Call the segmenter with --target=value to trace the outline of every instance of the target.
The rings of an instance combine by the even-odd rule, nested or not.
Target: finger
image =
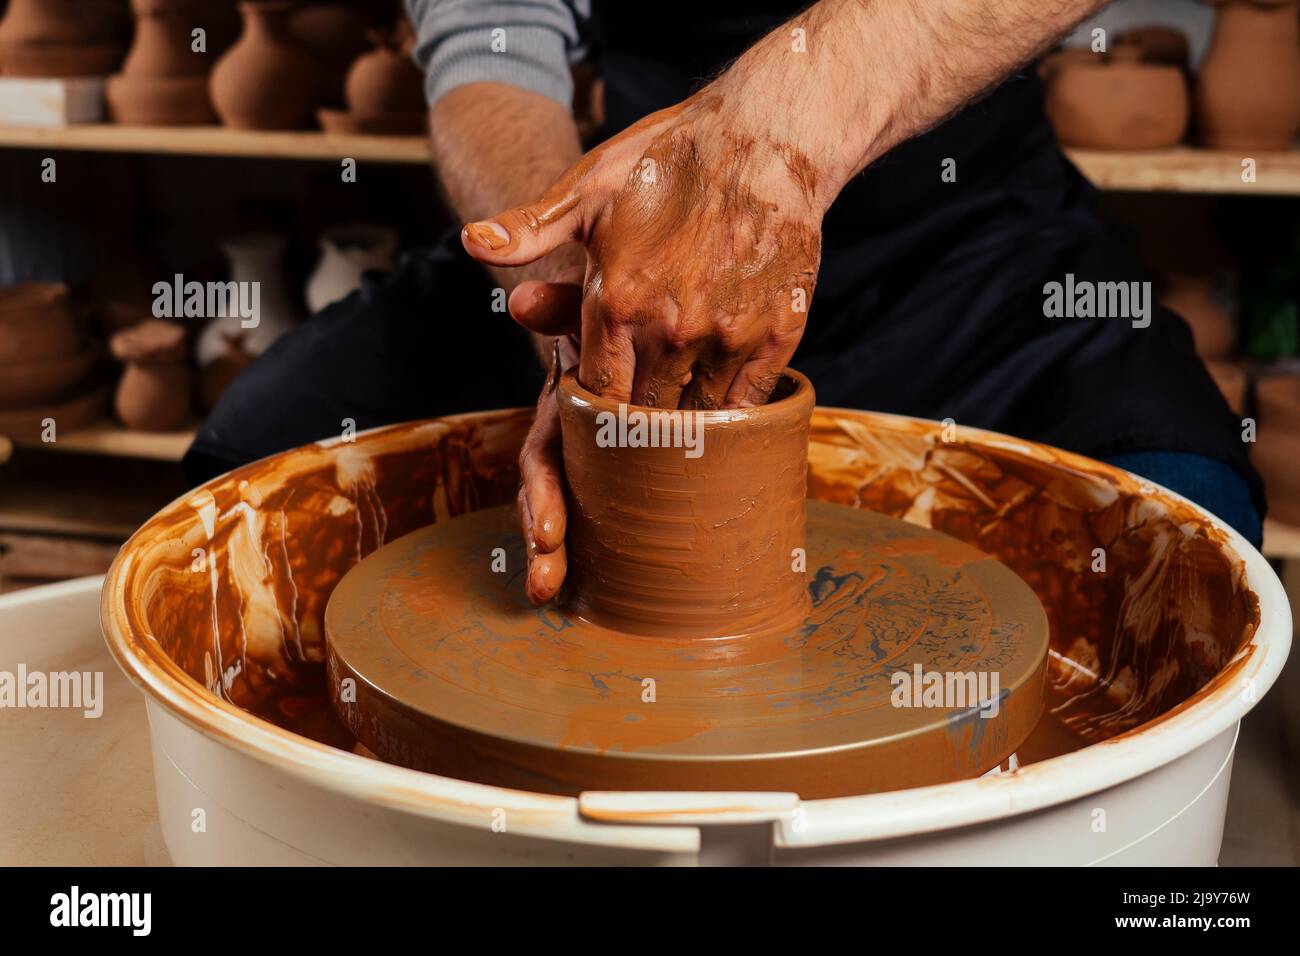
[[[548,393],[539,404],[538,413],[520,455],[521,483],[518,499],[518,509],[527,547],[528,561],[526,593],[534,604],[544,603],[558,592],[567,570],[567,556],[564,545],[566,522],[558,409],[552,394]]]
[[[468,253],[480,262],[500,266],[516,266],[531,263],[566,243],[578,241],[583,237],[580,196],[576,190],[564,186],[566,179],[544,197],[532,203],[517,207],[490,219],[466,224],[461,231],[462,244]]]
[[[697,359],[696,349],[691,347],[678,351],[665,348],[661,345],[656,344],[639,351],[631,399],[632,403],[650,407],[674,409],[679,407],[684,390],[691,382]]]
[[[552,336],[575,334],[580,331],[581,317],[582,288],[579,282],[544,282],[531,280],[521,283],[512,293],[508,302],[508,310],[516,322],[535,333]]]
[[[787,316],[782,323],[777,324],[740,369],[727,391],[724,403],[725,407],[749,407],[765,404],[781,377],[796,349],[802,333],[802,322]]]
[[[578,380],[589,391],[617,402],[630,402],[636,366],[635,346],[631,325],[615,316],[601,303],[599,294],[592,294],[593,282],[588,282],[588,292],[582,300],[581,345]]]
[[[750,356],[746,354],[735,354],[711,360],[700,360],[693,365],[690,383],[683,392],[680,404],[682,408],[705,410],[719,409],[725,405],[728,392]]]

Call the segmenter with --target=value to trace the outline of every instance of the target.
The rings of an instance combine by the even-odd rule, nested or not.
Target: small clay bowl
[[[1048,76],[1045,93],[1046,108],[1060,144],[1070,147],[1119,150],[1151,150],[1174,146],[1184,139],[1189,124],[1190,100],[1184,75],[1177,67],[1135,61],[1137,50],[1107,61],[1092,64],[1071,59],[1061,62]]]
[[[709,637],[737,636],[798,621],[810,606],[806,578],[791,568],[805,545],[808,437],[814,396],[812,384],[802,375],[788,368],[768,404],[752,408],[702,411],[650,408],[621,404],[587,391],[572,369],[561,377],[558,389],[568,496],[566,543],[568,566],[561,602],[581,618],[625,633]]]
[[[108,79],[106,98],[110,119],[117,124],[151,126],[179,126],[212,125],[218,121],[210,101],[207,76],[159,77],[137,77],[119,74]]]
[[[7,409],[25,408],[65,396],[87,377],[94,365],[95,355],[91,350],[86,350],[69,356],[25,361],[0,366],[0,408]]]
[[[81,344],[76,322],[71,307],[68,287],[61,283],[39,282],[23,282],[0,289],[0,365],[74,355],[79,349]]]

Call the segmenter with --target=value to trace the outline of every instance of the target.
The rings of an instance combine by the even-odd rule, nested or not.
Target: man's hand
[[[535,333],[580,335],[579,378],[591,391],[621,401],[660,407],[716,408],[760,404],[766,400],[800,340],[819,262],[822,206],[815,169],[808,158],[770,133],[739,127],[719,94],[708,90],[676,107],[653,115],[584,156],[541,199],[464,228],[461,239],[472,256],[493,266],[522,266],[569,242],[583,243],[589,255],[580,310],[548,310],[541,316],[514,307],[515,300],[539,295],[575,304],[575,288],[532,282],[518,286],[511,312]]]

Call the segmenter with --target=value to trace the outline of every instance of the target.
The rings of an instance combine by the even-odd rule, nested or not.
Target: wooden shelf
[[[55,150],[70,150],[298,160],[340,160],[344,158],[373,162],[425,164],[429,161],[428,145],[424,136],[348,136],[312,131],[248,131],[217,127],[140,127],[109,124],[87,124],[56,128],[0,126],[0,147]]]
[[[1272,519],[1266,519],[1264,523],[1264,536],[1262,552],[1266,557],[1287,560],[1300,559],[1300,527],[1284,524]]]
[[[105,455],[115,457],[179,462],[195,436],[195,430],[191,428],[175,432],[159,433],[141,432],[124,429],[111,421],[106,420],[97,424],[59,435],[56,442],[23,441],[24,445],[55,451]]]
[[[1065,150],[1068,156],[1086,177],[1102,190],[1117,191],[1252,195],[1265,196],[1300,195],[1300,150],[1280,153],[1253,153],[1246,151],[1216,151],[1183,147],[1175,149],[1145,152],[1084,150]],[[1242,160],[1248,156],[1256,161],[1256,182],[1242,182]]]

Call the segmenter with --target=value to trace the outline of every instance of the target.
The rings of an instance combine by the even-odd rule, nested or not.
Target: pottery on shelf
[[[1059,142],[1065,146],[1094,149],[1145,150],[1170,147],[1182,141],[1187,131],[1190,109],[1186,78],[1178,67],[1142,61],[1142,51],[1136,47],[1116,48],[1111,54],[1057,56],[1044,65],[1046,108]]]
[[[88,377],[94,367],[96,355],[91,350],[85,349],[70,355],[21,361],[0,365],[0,409],[18,409],[58,400],[74,392]]]
[[[129,33],[129,17],[126,0],[10,0],[0,27],[0,73],[11,76],[67,77],[108,75],[121,60]]]
[[[61,283],[39,282],[23,282],[0,289],[0,367],[19,362],[66,357],[78,352],[82,343],[72,309],[68,287]]]
[[[319,2],[303,4],[291,12],[288,26],[289,34],[294,42],[314,56],[321,71],[319,106],[340,109],[344,103],[344,87],[348,71],[353,62],[369,48],[368,33],[370,21],[367,15],[355,7],[340,3]]]
[[[253,356],[259,355],[278,339],[296,326],[298,313],[293,304],[280,266],[286,243],[285,237],[271,233],[249,233],[222,242],[221,247],[229,262],[229,277],[249,296],[256,289],[258,314],[250,320],[238,314],[212,317],[199,337],[197,351],[198,364],[202,367],[227,354],[229,340],[239,340],[243,351]],[[245,326],[245,321],[254,321],[255,325]]]
[[[172,431],[184,425],[189,416],[189,406],[194,376],[189,364],[185,329],[177,323],[151,318],[112,336],[110,349],[114,357],[127,366],[117,386],[114,405],[117,416],[127,428],[145,431]]]
[[[1255,384],[1258,424],[1256,441],[1249,445],[1251,459],[1265,482],[1270,517],[1288,524],[1300,526],[1300,441],[1300,375],[1277,375],[1264,378]]]
[[[1116,48],[1136,48],[1143,62],[1175,66],[1184,71],[1189,70],[1190,48],[1186,33],[1177,28],[1160,25],[1148,25],[1128,28],[1119,33],[1114,40]]]
[[[294,43],[288,29],[288,17],[293,5],[277,0],[265,2],[245,2],[240,4],[244,27],[239,41],[221,57],[213,70],[210,82],[211,98],[217,113],[226,126],[243,129],[298,129],[310,125],[318,97],[320,73],[314,57]]]
[[[200,369],[198,381],[198,398],[200,406],[205,412],[211,412],[226,389],[256,358],[244,348],[242,336],[235,336],[225,339],[221,342],[222,351],[218,356]]]
[[[208,91],[208,73],[213,63],[214,53],[193,51],[191,31],[203,20],[203,9],[197,0],[133,0],[136,22],[135,39],[121,72],[110,78],[106,92],[109,115],[117,123],[161,126],[204,125],[216,122]]]
[[[1239,416],[1245,413],[1249,379],[1242,365],[1235,362],[1210,360],[1205,363],[1208,371],[1233,412]]]
[[[347,107],[345,111],[323,109],[318,112],[318,121],[327,132],[364,133],[383,135],[416,135],[426,131],[427,115],[422,74],[406,50],[400,32],[385,36],[371,31],[374,49],[355,60],[347,76],[345,94]]]
[[[1213,38],[1200,68],[1196,89],[1195,110],[1199,138],[1205,146],[1218,149],[1272,151],[1289,149],[1300,130],[1300,21],[1295,0],[1214,0],[1217,9]]]
[[[1191,328],[1197,354],[1207,360],[1224,359],[1232,354],[1236,341],[1236,331],[1231,314],[1219,297],[1214,280],[1204,276],[1185,274],[1172,274],[1166,277],[1165,288],[1160,298],[1161,303],[1184,319]]]
[[[383,226],[361,223],[331,227],[319,239],[320,258],[306,286],[306,302],[311,313],[315,314],[331,304],[341,300],[360,287],[362,275],[369,270],[391,270],[395,262],[398,248],[398,237],[395,231]]]

